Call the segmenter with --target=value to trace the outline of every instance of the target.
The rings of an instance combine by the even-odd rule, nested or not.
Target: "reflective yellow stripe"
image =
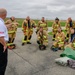
[[[56,30],[58,29],[54,29],[52,30]]]
[[[46,36],[42,36],[45,38],[46,38]]]
[[[27,40],[27,42],[30,42],[30,40]]]
[[[15,31],[8,31],[8,34],[15,33]]]
[[[44,40],[44,42],[48,42],[48,40]]]
[[[40,37],[37,38],[40,39]]]
[[[63,40],[58,40],[61,42]]]
[[[60,37],[57,38],[60,39]]]
[[[21,29],[24,30],[24,28]]]
[[[44,40],[47,42],[48,42],[48,40]]]
[[[22,40],[24,41],[21,42],[26,43],[27,41]]]
[[[65,38],[68,40],[70,38]]]
[[[73,43],[74,48],[75,47],[75,43]]]
[[[33,31],[33,29],[30,30]]]
[[[60,42],[57,44],[64,44],[64,42]]]
[[[28,30],[25,31],[28,32]]]
[[[41,28],[42,27],[46,26],[46,24],[40,24]]]
[[[9,46],[13,44],[14,43],[7,43],[7,46]]]

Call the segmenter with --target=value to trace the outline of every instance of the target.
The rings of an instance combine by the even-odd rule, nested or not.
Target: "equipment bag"
[[[73,68],[74,70],[75,68],[75,60],[70,59],[70,60],[67,61],[69,67]]]
[[[66,62],[71,58],[66,57],[63,57],[55,59],[55,62],[60,65],[65,66],[67,66],[68,63]]]

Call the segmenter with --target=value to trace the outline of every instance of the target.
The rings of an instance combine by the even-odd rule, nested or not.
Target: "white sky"
[[[41,17],[45,17],[47,19],[55,19],[55,17],[59,17],[59,19],[67,19],[69,17],[73,17],[71,18],[75,19],[75,1],[73,0],[0,0],[0,7],[3,8],[3,7],[7,9],[8,13],[8,17],[13,16],[20,18],[25,18],[26,16],[30,16],[31,18],[40,19]]]

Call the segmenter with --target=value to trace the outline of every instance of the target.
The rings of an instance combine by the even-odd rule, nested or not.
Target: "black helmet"
[[[59,18],[55,17],[57,18],[54,19],[59,21]]]

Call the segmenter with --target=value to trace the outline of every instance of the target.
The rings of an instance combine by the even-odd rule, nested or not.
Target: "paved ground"
[[[55,59],[59,57],[60,53],[62,53],[62,51],[54,52],[50,50],[50,46],[52,45],[52,41],[51,38],[53,37],[49,36],[49,47],[48,45],[47,50],[43,51],[40,51],[36,42],[36,34],[34,33],[31,41],[32,43],[31,45],[27,45],[27,43],[25,46],[21,46],[21,39],[23,38],[23,34],[21,30],[22,29],[18,29],[18,30],[15,42],[17,45],[17,49],[13,50],[14,51],[9,50],[8,59],[8,64],[6,72],[6,75],[75,75],[75,70],[72,69],[68,67],[64,67],[56,64],[54,61]]]

